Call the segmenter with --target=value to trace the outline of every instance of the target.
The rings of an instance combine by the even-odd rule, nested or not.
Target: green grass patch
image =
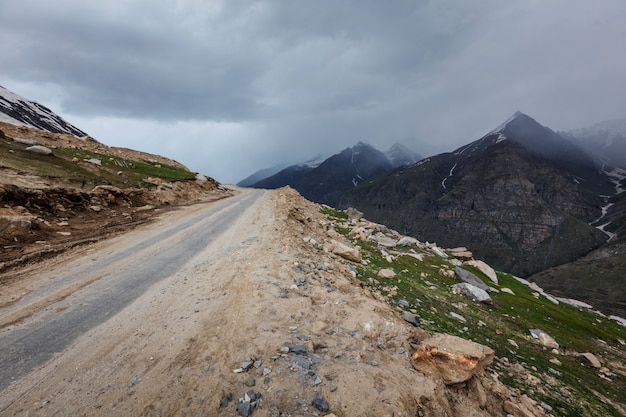
[[[422,318],[422,327],[427,331],[452,334],[484,344],[495,350],[497,359],[508,361],[512,366],[506,367],[496,360],[492,366],[503,382],[536,400],[547,404],[553,408],[552,414],[563,416],[621,416],[620,411],[610,403],[625,403],[626,378],[614,369],[612,363],[624,363],[626,359],[626,329],[616,322],[594,312],[582,310],[561,302],[557,305],[508,274],[498,272],[499,284],[493,284],[481,271],[469,266],[462,266],[496,289],[510,288],[516,295],[503,292],[491,293],[493,305],[479,304],[464,296],[453,294],[450,289],[457,279],[439,275],[439,269],[453,270],[454,266],[449,260],[440,258],[427,251],[421,251],[422,261],[411,255],[408,248],[380,248],[376,242],[352,240],[352,244],[360,246],[364,262],[356,267],[359,279],[373,291],[380,293],[395,310],[412,310]],[[333,225],[334,229],[347,237],[349,232],[345,213],[322,207],[322,212]],[[608,370],[608,374],[580,364],[572,352],[590,352],[601,358],[602,363]],[[529,329],[538,328],[552,336],[559,344],[558,352],[554,353],[532,338]],[[376,274],[382,268],[392,268],[397,276],[392,279],[381,279]],[[393,252],[394,259],[390,263],[381,251]],[[467,320],[463,322],[450,316],[450,311],[459,314]],[[594,394],[595,390],[610,401],[605,401]],[[521,367],[522,373],[511,372],[515,366]]]

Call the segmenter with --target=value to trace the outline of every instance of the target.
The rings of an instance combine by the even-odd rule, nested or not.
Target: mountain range
[[[420,156],[403,145],[396,143],[385,152],[380,151],[371,145],[359,141],[355,146],[346,149],[325,159],[318,157],[311,161],[299,164],[291,165],[277,172],[249,185],[249,177],[237,184],[242,186],[247,185],[256,188],[276,189],[288,185],[298,190],[305,198],[317,202],[335,206],[339,203],[339,198],[343,193],[368,179],[397,167],[412,164],[420,160]],[[254,178],[263,170],[250,176]]]
[[[581,299],[608,312],[626,316],[626,293],[622,279],[626,271],[626,251],[624,241],[626,202],[626,121],[612,121],[569,132],[555,132],[519,111],[502,124],[479,139],[450,152],[423,159],[399,144],[384,153],[361,142],[328,158],[320,157],[302,164],[276,167],[246,179],[253,187],[274,188],[290,185],[308,199],[338,208],[356,207],[370,219],[387,225],[403,233],[447,247],[466,246],[478,257],[500,269],[537,282],[557,295]],[[64,120],[45,107],[0,87],[0,118],[4,122],[83,137],[87,134]]]
[[[480,258],[505,271],[535,280],[559,295],[579,298],[621,315],[626,314],[626,291],[612,289],[623,280],[613,266],[621,264],[622,251],[600,251],[604,256],[593,256],[585,262],[599,272],[593,280],[588,279],[581,268],[566,266],[616,242],[623,236],[626,225],[625,206],[626,151],[626,122],[613,121],[570,132],[555,132],[518,111],[502,124],[479,139],[450,152],[419,160],[409,160],[393,164],[389,156],[362,142],[344,150],[316,166],[304,164],[290,166],[252,185],[261,188],[276,188],[289,184],[308,199],[342,209],[354,207],[362,211],[368,219],[385,224],[402,233],[450,247],[467,246]]]

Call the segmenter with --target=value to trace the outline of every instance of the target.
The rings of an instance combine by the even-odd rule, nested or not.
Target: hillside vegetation
[[[220,198],[230,195],[214,180],[190,171],[183,165],[171,159],[124,148],[110,147],[87,138],[78,138],[72,135],[51,133],[35,129],[0,122],[0,245],[3,249],[0,256],[0,272],[10,267],[58,253],[79,244],[90,242],[137,226],[159,211],[195,201]]]
[[[579,308],[558,300],[534,286],[509,274],[497,272],[498,283],[493,283],[482,271],[463,263],[462,268],[471,272],[492,288],[492,304],[477,303],[472,298],[451,292],[451,286],[458,282],[452,271],[462,262],[434,246],[415,241],[405,246],[388,242],[399,242],[402,236],[386,227],[363,221],[350,221],[344,212],[323,208],[331,227],[348,238],[359,247],[363,258],[362,264],[353,266],[355,273],[362,283],[401,313],[417,314],[424,330],[452,334],[489,346],[496,351],[496,360],[489,370],[493,377],[498,379],[541,404],[548,414],[562,416],[626,416],[626,406],[623,394],[626,390],[626,328],[618,323],[597,312]],[[540,329],[556,341],[557,347],[545,346],[531,335],[530,329]],[[585,363],[582,353],[591,353],[601,362],[598,368]],[[396,275],[392,278],[380,278],[379,270],[391,269]],[[364,238],[364,230],[374,231],[369,237]]]

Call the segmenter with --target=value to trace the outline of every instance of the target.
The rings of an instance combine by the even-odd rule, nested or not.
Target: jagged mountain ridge
[[[598,171],[589,157],[574,145],[522,113],[517,113],[502,125],[482,138],[452,152],[428,158],[409,168],[401,168],[372,179],[342,196],[339,207],[355,206],[364,212],[368,218],[391,226],[404,233],[448,246],[466,245],[501,269],[525,276],[552,266],[571,261],[602,245],[608,237],[587,223],[601,216],[602,200],[595,191],[610,192],[612,186],[604,174]]]
[[[359,141],[355,146],[348,148],[320,162],[299,164],[290,166],[273,175],[251,185],[252,187],[273,189],[288,185],[296,189],[305,197],[313,201],[336,206],[339,197],[344,191],[354,187],[365,180],[394,168],[395,166],[414,163],[420,157],[403,145],[395,144],[385,154],[368,144]]]
[[[1,86],[0,87],[0,121],[20,126],[32,127],[53,133],[70,134],[79,137],[88,137],[89,135],[66,121],[47,107],[16,94]]]

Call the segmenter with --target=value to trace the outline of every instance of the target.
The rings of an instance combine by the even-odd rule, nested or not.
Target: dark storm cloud
[[[104,142],[158,152],[170,152],[183,162],[225,180],[238,180],[256,169],[286,160],[291,162],[321,153],[333,153],[362,140],[383,148],[398,140],[425,154],[447,151],[481,136],[519,109],[556,130],[579,127],[606,119],[625,117],[626,95],[625,73],[626,3],[622,0],[564,0],[509,2],[498,0],[345,1],[135,0],[122,2],[65,0],[0,0],[0,81],[0,85],[23,87],[17,92],[56,106],[72,121]]]

